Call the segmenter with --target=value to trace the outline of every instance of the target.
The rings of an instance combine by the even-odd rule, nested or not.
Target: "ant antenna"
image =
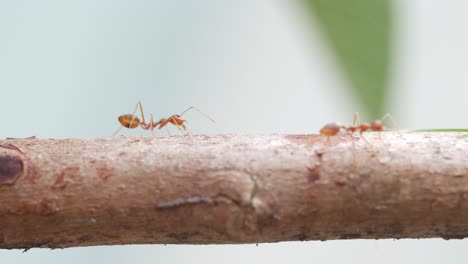
[[[387,119],[390,119],[394,126],[399,130],[401,129],[400,126],[396,120],[388,113],[384,115],[381,120],[382,120],[382,123],[385,119],[389,118]]]
[[[202,112],[193,106],[190,107],[182,112],[179,116],[181,116],[190,110],[193,109],[200,113],[201,114],[214,123],[216,122],[210,117],[206,114]]]

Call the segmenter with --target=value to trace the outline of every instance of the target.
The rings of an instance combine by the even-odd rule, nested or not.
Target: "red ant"
[[[320,134],[327,136],[333,136],[338,134],[341,130],[347,131],[353,133],[359,130],[361,134],[366,131],[382,131],[386,128],[384,127],[383,122],[386,118],[390,118],[393,124],[399,129],[399,126],[395,119],[388,113],[380,120],[375,120],[369,124],[367,123],[361,123],[360,120],[359,114],[357,111],[354,116],[354,121],[352,126],[344,126],[337,123],[331,123],[327,124],[320,130]]]
[[[160,129],[170,123],[176,126],[182,133],[189,134],[185,126],[186,120],[182,119],[181,120],[181,116],[191,109],[195,110],[207,118],[214,123],[215,121],[207,115],[202,112],[196,108],[192,106],[187,109],[180,114],[176,114],[171,116],[167,118],[163,118],[156,122],[153,121],[153,114],[150,115],[150,122],[146,123],[145,119],[142,104],[140,100],[136,105],[134,110],[132,114],[127,114],[119,116],[118,120],[121,125],[112,135],[113,138],[119,131],[123,127],[131,129],[136,128],[139,126],[145,130],[151,130],[152,135],[154,132],[154,128],[159,126],[159,130]],[[141,121],[135,114],[139,106],[142,119]]]

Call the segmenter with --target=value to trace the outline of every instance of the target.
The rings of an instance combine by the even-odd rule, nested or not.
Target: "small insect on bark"
[[[181,118],[184,114],[190,110],[195,110],[201,114],[214,123],[215,122],[213,119],[196,108],[192,106],[187,109],[180,114],[176,114],[169,117],[160,119],[158,122],[154,122],[152,113],[150,116],[150,120],[149,123],[146,123],[143,109],[141,101],[139,101],[136,105],[132,114],[125,114],[118,117],[118,120],[120,124],[119,128],[112,134],[112,137],[116,136],[123,126],[124,127],[130,129],[138,128],[136,127],[140,126],[143,130],[150,130],[153,135],[154,133],[154,128],[159,127],[159,129],[164,127],[170,123],[177,127],[181,132],[185,134],[189,134],[185,124],[187,121]],[[141,115],[141,120],[135,115],[139,107]]]
[[[394,118],[388,113],[381,118],[383,119],[378,119],[371,122],[370,124],[366,123],[361,123],[359,114],[357,111],[354,115],[354,120],[352,126],[347,126],[341,125],[337,123],[328,123],[320,130],[320,134],[327,136],[333,136],[338,134],[342,131],[345,131],[353,133],[357,131],[361,133],[368,131],[384,131],[386,127],[385,127],[382,120],[389,118],[395,126],[399,129],[400,127]]]

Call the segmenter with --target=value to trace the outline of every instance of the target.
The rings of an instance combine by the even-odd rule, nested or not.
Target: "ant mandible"
[[[369,124],[367,123],[361,123],[358,111],[354,116],[353,126],[344,126],[337,123],[331,123],[327,124],[320,130],[320,134],[327,136],[333,136],[338,134],[341,130],[347,131],[353,133],[357,131],[361,133],[368,131],[383,131],[385,128],[383,121],[388,118],[390,119],[395,126],[399,129],[400,127],[394,118],[389,114],[384,115],[381,120],[375,120]]]
[[[207,115],[202,112],[196,108],[192,106],[185,110],[180,115],[176,114],[171,116],[167,118],[163,118],[156,122],[153,121],[153,114],[150,115],[150,122],[146,123],[145,119],[142,104],[140,100],[136,105],[132,114],[125,114],[118,117],[118,120],[121,125],[112,135],[113,138],[119,132],[122,127],[125,127],[131,129],[137,128],[139,126],[145,130],[151,130],[151,133],[154,134],[154,128],[159,126],[159,130],[160,129],[170,123],[174,125],[183,133],[188,134],[188,132],[185,126],[186,120],[182,119],[181,120],[181,116],[191,109],[195,110],[207,118],[214,123],[215,121]],[[139,107],[141,115],[142,121],[136,116],[136,112]]]

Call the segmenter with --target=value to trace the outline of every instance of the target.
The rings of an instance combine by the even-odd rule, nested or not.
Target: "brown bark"
[[[382,133],[366,133],[360,136],[346,134],[330,137],[314,135],[233,135],[158,137],[106,139],[29,139],[0,141],[0,248],[59,247],[143,243],[252,243],[297,240],[314,240],[364,238],[423,238],[428,237],[461,238],[468,236],[468,133],[398,133],[386,132]]]

